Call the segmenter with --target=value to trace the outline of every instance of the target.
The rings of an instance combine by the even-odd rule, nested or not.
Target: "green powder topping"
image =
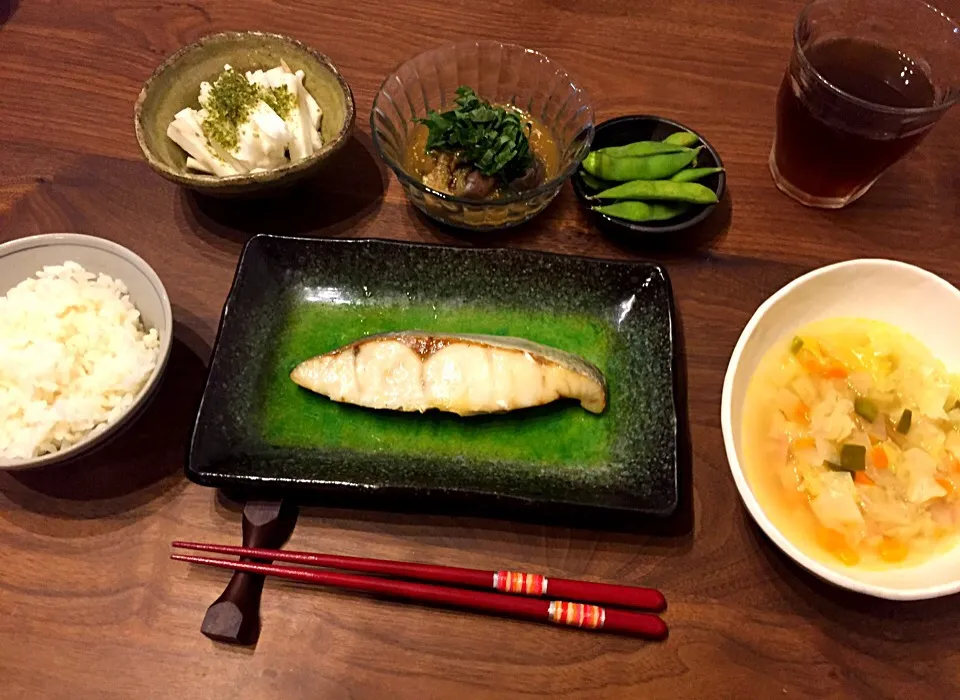
[[[280,86],[263,91],[262,100],[272,109],[277,113],[280,118],[286,120],[297,103],[297,98],[288,89],[285,84]]]
[[[218,143],[228,150],[232,150],[237,146],[239,129],[259,102],[263,101],[277,113],[280,118],[285,120],[296,105],[296,96],[291,93],[286,86],[267,89],[250,83],[242,72],[231,70],[224,70],[212,84],[208,101],[204,105],[209,113],[202,125],[204,135],[210,140]]]

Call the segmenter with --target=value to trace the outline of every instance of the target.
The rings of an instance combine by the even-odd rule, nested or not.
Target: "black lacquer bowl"
[[[617,118],[603,122],[596,127],[592,150],[624,145],[638,141],[660,141],[671,134],[681,131],[689,131],[697,135],[703,148],[698,156],[696,167],[724,167],[717,150],[697,132],[682,124],[668,119],[651,115],[632,115]],[[666,221],[632,222],[590,210],[590,215],[601,228],[626,235],[656,235],[677,234],[697,227],[715,212],[717,204],[691,206],[685,213]],[[726,172],[721,172],[705,178],[699,182],[716,193],[718,200],[722,200],[726,187]],[[578,172],[571,179],[576,194],[581,203],[589,209],[598,202],[586,198],[594,192],[588,188]]]
[[[677,505],[677,422],[674,381],[674,322],[670,284],[664,270],[654,264],[595,260],[512,250],[455,248],[372,241],[300,239],[261,235],[250,240],[244,250],[224,312],[190,450],[186,475],[197,483],[234,490],[295,489],[356,499],[447,500],[480,504],[562,506],[563,511],[601,509],[668,515]],[[369,334],[410,329],[455,333],[481,333],[521,337],[578,354],[602,369],[609,385],[609,407],[598,416],[570,401],[498,415],[462,417],[436,411],[418,414],[374,410],[336,403],[298,387],[288,377],[295,364]]]

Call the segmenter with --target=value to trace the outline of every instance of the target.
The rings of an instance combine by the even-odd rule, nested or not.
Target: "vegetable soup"
[[[916,564],[952,545],[960,520],[960,401],[960,377],[954,376],[916,339],[890,324],[860,319],[834,319],[805,326],[793,338],[785,338],[767,353],[750,383],[744,406],[743,438],[746,476],[762,509],[781,532],[805,552],[824,562],[878,568]]]

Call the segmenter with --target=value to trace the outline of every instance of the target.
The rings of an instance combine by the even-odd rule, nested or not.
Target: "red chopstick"
[[[598,631],[616,632],[653,640],[664,639],[667,635],[667,626],[661,618],[652,614],[610,609],[588,604],[507,596],[494,593],[359,575],[250,562],[225,560],[207,557],[173,554],[172,559],[222,568],[276,576],[293,580],[385,595],[413,601],[437,604],[583,628]]]
[[[541,575],[506,571],[492,571],[325,554],[292,551],[248,548],[224,545],[177,541],[171,546],[178,548],[240,556],[263,560],[287,562],[440,583],[481,588],[492,588],[499,592],[541,597],[549,596],[588,603],[610,605],[658,612],[666,609],[666,600],[662,593],[656,589],[545,577]]]

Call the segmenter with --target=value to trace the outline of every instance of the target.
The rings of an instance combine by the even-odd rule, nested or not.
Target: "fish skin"
[[[589,391],[568,394],[562,392],[555,398],[527,405],[543,405],[559,398],[579,399],[584,409],[594,413],[603,413],[607,402],[607,387],[605,378],[597,367],[574,354],[521,338],[478,334],[451,334],[410,330],[376,334],[367,336],[329,352],[301,362],[290,374],[291,380],[304,388],[329,397],[335,401],[358,403],[345,397],[357,386],[352,377],[341,379],[339,391],[326,391],[317,388],[321,371],[330,370],[336,361],[345,362],[344,353],[352,352],[357,356],[366,345],[379,344],[380,348],[387,350],[397,342],[411,349],[419,356],[421,369],[425,367],[431,357],[447,347],[460,345],[526,353],[539,366],[542,382],[547,382],[547,374],[559,369],[562,373],[570,373],[586,381]],[[434,404],[420,396],[412,402],[399,399],[386,400],[379,405],[360,403],[369,407],[406,411],[424,411],[433,408],[465,415],[501,412],[515,409],[471,410],[456,406]],[[408,388],[410,392],[417,393],[414,381]],[[350,365],[352,371],[356,365]],[[528,407],[523,405],[514,408]]]

